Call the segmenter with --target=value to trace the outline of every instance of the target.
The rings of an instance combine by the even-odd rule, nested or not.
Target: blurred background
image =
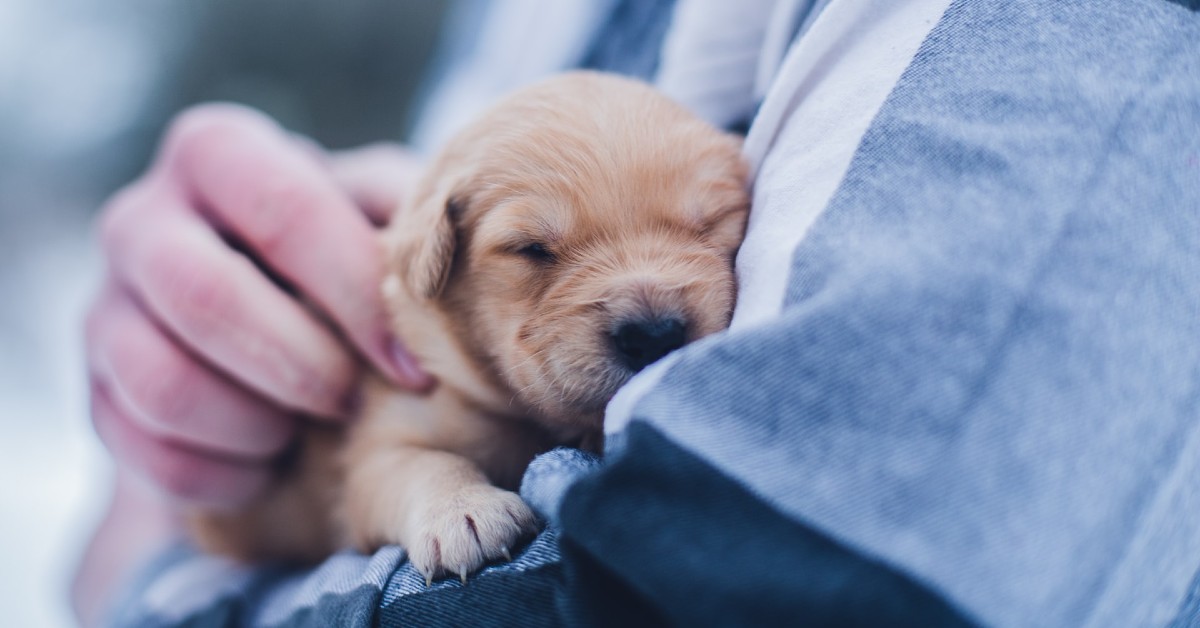
[[[143,170],[166,123],[174,113],[192,103],[214,100],[238,101],[262,109],[286,126],[335,149],[380,140],[403,140],[409,135],[445,20],[447,0],[176,0],[3,0],[0,4],[0,606],[7,626],[60,626],[73,624],[67,603],[67,583],[75,562],[108,494],[111,470],[88,422],[81,333],[84,310],[98,280],[101,263],[90,233],[92,218],[106,197]]]

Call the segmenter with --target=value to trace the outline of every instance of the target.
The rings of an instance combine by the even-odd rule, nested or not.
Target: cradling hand
[[[311,143],[290,135],[258,112],[232,105],[207,105],[186,111],[173,122],[150,170],[107,202],[99,222],[103,251],[108,264],[104,286],[90,309],[86,331],[93,418],[97,431],[121,467],[180,502],[233,508],[256,496],[272,477],[272,461],[289,445],[299,417],[336,421],[353,415],[355,382],[363,360],[400,386],[411,389],[427,388],[432,381],[389,333],[379,287],[383,265],[374,227],[385,221],[419,170],[419,162],[397,147],[379,146],[331,157]]]

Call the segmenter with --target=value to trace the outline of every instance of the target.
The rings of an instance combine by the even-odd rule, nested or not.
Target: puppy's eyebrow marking
[[[570,225],[564,219],[564,212],[544,209],[527,202],[513,200],[499,205],[486,213],[481,224],[481,234],[492,234],[486,239],[500,246],[523,246],[536,242],[548,245],[553,245],[562,241]]]

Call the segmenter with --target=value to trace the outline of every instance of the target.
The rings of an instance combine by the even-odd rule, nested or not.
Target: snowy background
[[[169,115],[192,102],[231,99],[264,109],[284,124],[335,148],[381,139],[403,139],[410,124],[409,105],[417,91],[442,21],[443,1],[319,0],[0,0],[0,602],[6,626],[71,626],[66,583],[108,492],[112,470],[88,423],[81,334],[83,315],[102,266],[89,231],[96,210],[110,193],[143,169]]]

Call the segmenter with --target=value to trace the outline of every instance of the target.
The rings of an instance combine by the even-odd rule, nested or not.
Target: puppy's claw
[[[425,581],[426,587],[430,587],[432,584],[433,579],[431,575],[426,575],[425,577]]]
[[[504,558],[507,562],[512,562],[512,557],[510,551],[507,547],[501,547],[501,553]]]
[[[467,584],[467,570],[464,564],[459,566],[458,574],[463,585]]]

